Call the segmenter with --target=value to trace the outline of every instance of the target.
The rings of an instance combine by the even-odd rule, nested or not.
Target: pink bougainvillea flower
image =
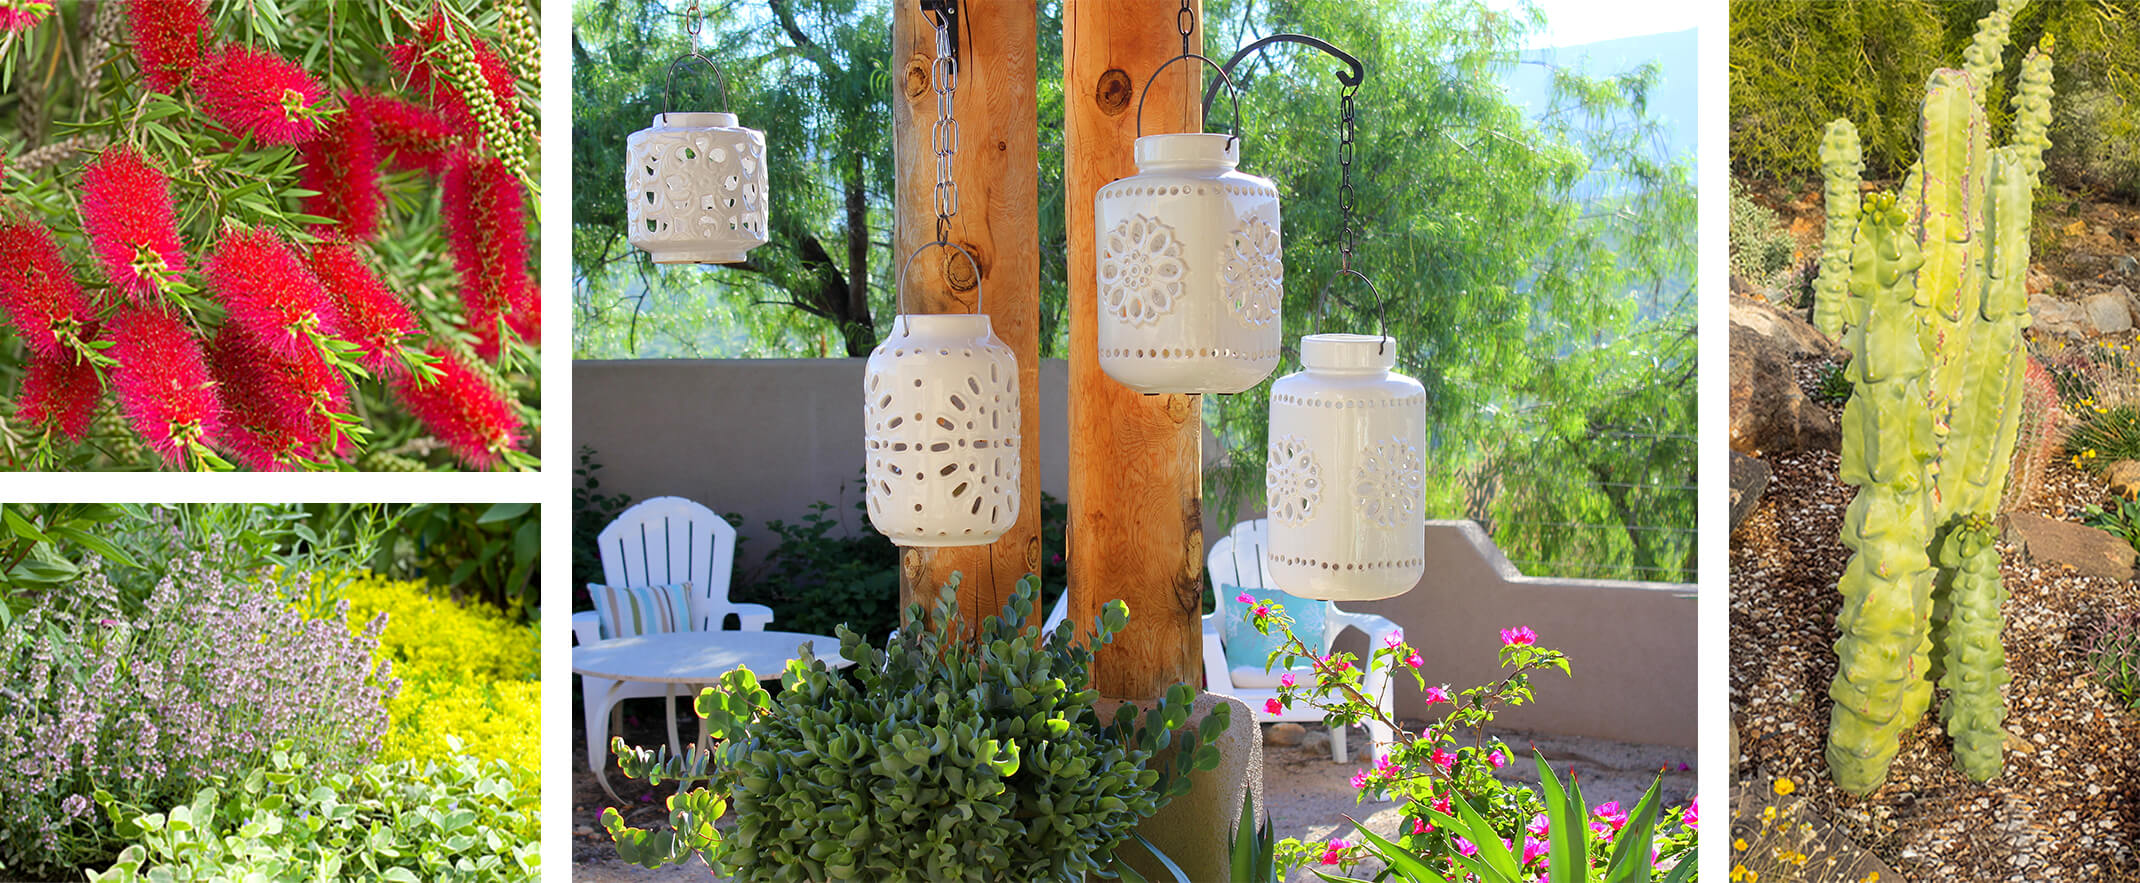
[[[91,335],[83,330],[92,318],[91,304],[76,281],[49,229],[37,221],[0,224],[0,303],[30,349],[37,354],[55,359],[69,350],[68,339],[85,340]]]
[[[260,144],[297,144],[310,140],[318,134],[317,106],[326,93],[320,83],[298,65],[272,53],[252,49],[236,44],[224,44],[206,57],[195,73],[194,90],[206,112],[226,129],[239,134],[249,134]]]
[[[1375,764],[1375,773],[1385,779],[1395,779],[1400,771],[1396,764],[1386,755],[1378,758]]]
[[[407,72],[410,88],[417,93],[427,95],[433,107],[457,130],[472,133],[478,130],[479,124],[466,99],[446,74],[443,60],[430,50],[456,37],[448,35],[449,23],[442,13],[434,13],[412,38],[388,47],[389,56],[398,70]],[[509,68],[488,42],[474,37],[469,42],[499,113],[511,121],[515,98],[515,79]]]
[[[1547,836],[1550,830],[1550,820],[1547,814],[1543,812],[1538,812],[1530,819],[1526,826],[1526,830],[1531,834],[1542,838]]]
[[[1456,760],[1456,756],[1445,751],[1441,746],[1437,745],[1430,756],[1430,760],[1445,771],[1451,770]]]
[[[1251,611],[1252,615],[1259,619],[1269,616],[1272,611],[1270,603],[1260,601],[1253,606]]]
[[[406,369],[399,356],[402,340],[416,330],[417,322],[409,308],[397,295],[387,288],[357,254],[355,247],[344,243],[323,243],[312,247],[307,256],[307,265],[334,301],[342,318],[343,331],[347,338],[361,347],[364,353],[361,364],[368,369],[386,376],[400,376]]]
[[[1268,714],[1275,715],[1279,714],[1284,710],[1284,705],[1279,698],[1271,698],[1266,700],[1265,709]]]
[[[188,325],[177,313],[162,307],[122,306],[106,331],[112,345],[105,351],[118,362],[110,373],[120,401],[133,426],[150,448],[172,465],[182,465],[189,443],[213,444],[222,438],[221,413],[214,383],[199,344]]]
[[[1404,634],[1402,629],[1397,629],[1385,635],[1383,640],[1386,647],[1394,649],[1404,645]]]
[[[1281,676],[1280,681],[1282,687],[1293,687],[1297,681],[1295,674],[1289,672]]]
[[[1445,686],[1428,686],[1424,693],[1426,704],[1430,705],[1444,703],[1449,703],[1453,701]]]
[[[413,374],[396,379],[392,387],[407,409],[465,462],[480,469],[498,463],[504,451],[518,447],[524,435],[523,423],[504,394],[491,386],[462,356],[435,345],[428,352],[440,360],[441,376],[426,383]]]
[[[276,355],[238,324],[226,324],[209,346],[210,367],[220,386],[225,428],[223,448],[247,468],[264,471],[288,469],[302,462],[319,461],[333,424],[328,414],[348,411],[349,388],[343,377],[315,352],[294,359]],[[346,458],[354,452],[353,442],[345,435],[337,439],[334,455]]]
[[[295,360],[316,350],[310,332],[341,337],[344,331],[341,315],[329,293],[289,246],[274,231],[264,228],[248,231],[234,228],[224,233],[207,265],[209,281],[227,308],[230,322],[241,326],[276,355]]]
[[[0,0],[0,32],[18,32],[36,26],[53,11],[54,6],[51,0]]]
[[[456,133],[436,112],[404,100],[366,94],[359,98],[365,116],[371,123],[379,150],[393,169],[424,172],[435,175],[443,174]]]
[[[1490,767],[1497,769],[1507,764],[1507,757],[1504,752],[1497,748],[1487,755],[1487,761]]]
[[[1404,663],[1408,666],[1416,669],[1423,666],[1423,659],[1416,651],[1411,653],[1404,659]]]
[[[1431,806],[1436,811],[1445,814],[1452,814],[1451,794],[1445,793]]]
[[[1686,827],[1693,828],[1697,827],[1699,818],[1698,807],[1698,796],[1690,799],[1689,804],[1683,814],[1682,819],[1683,823]]]
[[[153,303],[168,277],[187,271],[189,264],[178,231],[169,181],[164,173],[128,146],[115,146],[104,151],[83,168],[81,213],[85,232],[115,288],[138,304]]]
[[[305,144],[299,153],[304,166],[300,179],[301,186],[318,194],[304,199],[307,213],[336,220],[338,235],[353,240],[369,240],[375,233],[380,199],[376,137],[366,113],[370,105],[351,92],[343,93],[344,112],[325,123],[317,138]]]
[[[1416,818],[1412,820],[1411,834],[1424,834],[1433,830],[1433,826],[1422,819]]]
[[[1593,811],[1593,815],[1607,824],[1615,831],[1620,830],[1628,820],[1628,814],[1624,811],[1618,801],[1610,801],[1596,807]]]
[[[1245,591],[1236,596],[1235,600],[1240,603],[1247,605],[1253,605],[1256,599]]]
[[[200,59],[202,38],[208,27],[208,19],[204,3],[199,0],[128,0],[128,12],[138,64],[148,90],[169,95],[190,79]]]
[[[85,437],[102,392],[102,381],[91,362],[75,353],[69,352],[53,356],[33,353],[28,361],[16,415],[22,421],[76,443]]]
[[[1320,861],[1325,865],[1337,865],[1342,860],[1344,851],[1354,846],[1353,842],[1344,838],[1334,838],[1326,843],[1326,850]]]
[[[1548,841],[1537,837],[1526,837],[1522,852],[1521,864],[1530,865],[1545,857],[1549,853],[1550,846]]]
[[[1460,836],[1452,837],[1454,846],[1460,854],[1467,857],[1476,855],[1478,851],[1477,845],[1466,839]]]
[[[495,348],[499,321],[513,306],[514,295],[524,287],[534,287],[527,270],[528,250],[524,211],[524,195],[518,181],[499,160],[462,150],[451,159],[442,183],[442,216],[460,280],[465,326],[477,335],[480,355],[491,359],[495,354],[481,351]]]
[[[1370,780],[1367,771],[1363,770],[1357,770],[1349,779],[1350,786],[1357,790],[1365,788]]]
[[[1528,627],[1521,626],[1513,628],[1500,630],[1501,640],[1504,646],[1526,646],[1534,644],[1537,636],[1533,630]]]

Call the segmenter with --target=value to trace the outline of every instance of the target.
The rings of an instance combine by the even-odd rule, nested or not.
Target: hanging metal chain
[[[1355,215],[1354,189],[1350,179],[1356,151],[1354,94],[1359,90],[1359,83],[1341,86],[1340,116],[1341,132],[1338,155],[1341,172],[1341,181],[1338,197],[1341,214],[1341,241],[1340,245],[1341,271],[1352,269],[1357,231]]]
[[[1193,54],[1191,50],[1191,36],[1195,29],[1196,17],[1192,9],[1190,0],[1183,0],[1177,15],[1177,26],[1181,41],[1181,55],[1188,55]]]
[[[932,145],[936,161],[936,176],[934,203],[937,215],[935,239],[949,243],[950,219],[958,213],[958,191],[953,175],[953,158],[959,146],[959,125],[954,115],[953,99],[957,84],[957,62],[953,53],[947,18],[942,12],[932,15],[936,38],[936,55],[931,67],[931,82],[937,97],[938,116],[932,132]]]
[[[694,52],[698,47],[702,24],[702,17],[698,0],[693,0],[685,13],[686,29],[691,38],[690,43]]]

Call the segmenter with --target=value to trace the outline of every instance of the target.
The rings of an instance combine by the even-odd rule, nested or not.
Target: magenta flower
[[[1526,646],[1535,644],[1536,636],[1534,631],[1528,627],[1520,626],[1513,628],[1501,630],[1500,636],[1504,646]]]
[[[1452,810],[1451,795],[1445,792],[1432,806],[1433,809],[1444,814],[1451,814]]]
[[[1495,768],[1499,768],[1507,764],[1507,756],[1498,748],[1488,754],[1487,759],[1490,767]]]
[[[1425,691],[1426,705],[1454,702],[1445,686],[1428,686]]]
[[[1546,813],[1541,812],[1534,815],[1525,828],[1528,832],[1541,838],[1546,837],[1550,829],[1550,820]]]
[[[1478,850],[1477,845],[1464,838],[1459,836],[1453,838],[1454,844],[1459,853],[1468,857],[1477,855]]]
[[[1628,814],[1623,811],[1618,801],[1611,801],[1600,805],[1593,810],[1593,815],[1610,825],[1613,830],[1617,831],[1621,829],[1628,820]]]
[[[1529,865],[1544,857],[1550,848],[1547,840],[1534,837],[1526,837],[1522,853],[1522,864]]]
[[[1405,664],[1416,669],[1422,667],[1423,663],[1422,657],[1415,651],[1409,654],[1404,661]]]
[[[1692,798],[1682,817],[1683,824],[1690,828],[1694,828],[1698,826],[1698,797]]]
[[[1286,673],[1280,677],[1281,686],[1286,687],[1293,687],[1296,683],[1296,676],[1291,673]]]
[[[1432,830],[1433,826],[1429,824],[1423,819],[1414,819],[1411,833],[1416,834],[1425,834]]]
[[[1248,592],[1244,591],[1238,595],[1235,600],[1240,603],[1252,605],[1256,601]]]
[[[1325,865],[1334,865],[1339,863],[1342,857],[1343,851],[1353,846],[1352,842],[1344,838],[1335,838],[1328,842],[1321,863]]]
[[[1386,646],[1393,649],[1402,646],[1404,642],[1404,634],[1402,629],[1397,629],[1384,636],[1384,642]]]
[[[1451,770],[1456,760],[1456,756],[1445,751],[1441,746],[1437,745],[1430,756],[1431,761],[1446,771]]]
[[[1364,789],[1367,785],[1369,778],[1366,770],[1357,770],[1349,779],[1350,786],[1357,790]]]
[[[1280,700],[1276,698],[1272,698],[1266,700],[1265,707],[1266,712],[1271,715],[1277,715],[1282,712],[1284,707]]]

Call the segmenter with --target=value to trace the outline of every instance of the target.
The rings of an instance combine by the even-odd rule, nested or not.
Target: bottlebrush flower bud
[[[269,52],[258,51],[230,43],[210,54],[197,70],[194,89],[207,113],[233,133],[250,133],[259,144],[296,144],[312,139],[317,133],[316,106],[325,94],[322,85],[298,65]]]
[[[201,41],[208,24],[204,4],[198,0],[128,0],[128,13],[139,67],[149,90],[169,95],[190,78],[201,57]]]
[[[517,290],[534,288],[527,269],[528,248],[526,236],[523,194],[518,181],[500,160],[463,149],[451,158],[443,181],[442,216],[459,276],[466,324],[495,350],[496,320],[514,309]],[[531,299],[520,295],[522,303]]]
[[[414,373],[394,380],[393,389],[406,408],[470,466],[484,469],[498,462],[503,451],[518,447],[524,436],[524,427],[507,396],[488,384],[457,352],[435,345],[427,352],[440,360],[441,375],[427,383]]]
[[[17,32],[25,30],[38,24],[53,11],[54,6],[51,0],[0,0],[0,32]]]
[[[90,303],[64,261],[59,247],[48,228],[35,220],[0,224],[0,302],[30,349],[38,355],[55,358],[69,351],[68,338],[87,339],[82,329],[93,317]]]
[[[106,332],[112,344],[106,351],[117,363],[110,373],[124,411],[149,448],[173,465],[182,465],[189,442],[214,443],[222,437],[222,417],[213,381],[199,345],[185,321],[175,312],[165,308],[122,305]]]
[[[388,376],[398,376],[405,371],[399,351],[404,338],[417,330],[416,320],[405,303],[382,283],[351,246],[346,244],[326,243],[312,247],[307,257],[307,264],[335,302],[341,314],[346,338],[362,347],[364,354],[361,363],[366,369]]]
[[[299,152],[305,166],[300,179],[302,187],[319,193],[304,200],[307,213],[336,220],[340,236],[353,240],[370,240],[376,231],[379,200],[377,141],[368,115],[370,104],[353,92],[344,92],[344,111],[324,125],[318,138],[306,143]]]
[[[455,132],[438,114],[429,109],[401,99],[367,95],[358,98],[365,106],[365,114],[371,121],[380,151],[388,155],[393,169],[423,171],[436,176],[443,173]]]
[[[341,314],[320,282],[275,232],[263,228],[250,231],[234,229],[226,232],[208,263],[208,279],[229,311],[229,321],[243,327],[278,356],[295,359],[316,351],[308,331],[331,336],[344,336]]]
[[[67,352],[54,356],[33,354],[27,363],[25,376],[17,408],[17,419],[77,443],[85,437],[102,393],[102,381],[91,362],[77,353]]]
[[[515,80],[509,67],[490,45],[479,37],[468,36],[469,47],[478,63],[483,82],[495,107],[487,109],[472,108],[462,90],[455,85],[448,65],[434,50],[453,39],[448,33],[448,24],[443,13],[434,13],[411,39],[389,47],[389,55],[397,70],[408,71],[410,89],[428,97],[431,103],[457,131],[467,132],[480,130],[480,117],[486,109],[506,120],[514,120]],[[482,92],[471,83],[472,91]]]
[[[347,380],[315,352],[295,359],[277,355],[240,325],[226,323],[209,346],[208,355],[212,374],[217,380],[226,429],[220,447],[246,468],[264,471],[288,469],[302,462],[318,462],[333,426],[329,414],[349,411]],[[355,446],[346,434],[340,437],[333,454],[344,459],[352,454]]]
[[[167,277],[187,271],[188,262],[178,231],[167,177],[130,147],[118,146],[109,148],[85,166],[82,177],[83,194],[81,207],[84,229],[115,288],[138,304],[153,303]]]

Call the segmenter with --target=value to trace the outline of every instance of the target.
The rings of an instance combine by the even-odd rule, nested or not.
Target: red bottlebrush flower
[[[417,36],[389,47],[388,52],[397,69],[408,71],[410,88],[428,97],[433,105],[458,131],[473,132],[480,128],[467,100],[449,79],[443,61],[435,56],[427,54],[427,50],[446,41],[448,24],[443,13],[436,13],[419,28]],[[498,111],[511,121],[515,98],[515,79],[509,67],[490,45],[480,38],[471,38],[470,45]]]
[[[386,376],[398,376],[406,370],[398,355],[403,338],[416,330],[416,320],[407,305],[382,283],[358,255],[354,247],[346,244],[320,244],[310,249],[307,264],[340,308],[346,337],[364,349],[362,364],[368,369]]]
[[[538,287],[529,276],[522,276],[519,281],[523,282],[508,293],[509,312],[506,318],[510,329],[521,339],[539,347],[541,343],[541,305]]]
[[[265,229],[226,232],[208,263],[208,279],[228,309],[230,322],[243,327],[276,355],[293,359],[303,358],[316,350],[307,331],[343,337],[342,315],[320,282],[275,232]]]
[[[225,427],[221,447],[246,468],[265,471],[287,469],[306,461],[318,462],[333,425],[329,414],[348,411],[348,385],[342,376],[315,353],[309,358],[290,359],[277,355],[238,324],[225,324],[210,345],[208,353],[211,370],[218,383]],[[345,434],[339,438],[333,455],[346,458],[355,447]]]
[[[209,25],[205,8],[201,0],[128,0],[128,12],[139,67],[149,90],[169,95],[189,80],[201,56],[201,40]]]
[[[91,335],[83,330],[92,321],[91,305],[66,264],[50,230],[34,220],[17,223],[0,224],[0,302],[30,349],[40,356],[56,358],[69,351],[68,338],[87,340]]]
[[[149,303],[158,295],[165,276],[184,272],[189,264],[179,235],[168,180],[163,173],[128,146],[110,147],[84,167],[81,212],[85,230],[116,289],[138,303]]]
[[[53,11],[54,6],[51,0],[0,0],[0,32],[17,32],[25,30],[38,24]]]
[[[464,150],[454,154],[443,181],[442,216],[460,280],[466,322],[486,343],[497,334],[494,321],[514,309],[515,291],[534,288],[527,269],[528,252],[524,212],[524,198],[519,183],[500,160]]]
[[[435,345],[428,352],[440,360],[441,376],[427,382],[414,373],[394,380],[393,389],[406,408],[469,465],[484,469],[498,462],[504,450],[517,448],[524,436],[524,426],[507,397],[491,386],[460,355]]]
[[[408,101],[380,96],[360,96],[359,101],[366,105],[364,112],[372,124],[379,150],[390,155],[391,168],[420,171],[435,175],[443,173],[455,132],[437,113]]]
[[[300,158],[305,165],[300,185],[319,194],[305,199],[306,212],[337,221],[341,235],[352,240],[369,240],[375,233],[380,198],[376,139],[367,114],[369,103],[353,93],[344,93],[344,112],[325,126],[319,137],[300,148]]]
[[[233,133],[249,133],[261,144],[297,144],[312,139],[317,134],[316,107],[325,94],[322,85],[297,64],[271,53],[232,44],[217,49],[202,62],[196,74],[194,89],[207,113]]]
[[[189,442],[214,443],[222,436],[222,417],[214,384],[199,344],[182,318],[173,311],[158,307],[140,307],[123,305],[107,330],[108,353],[117,363],[110,373],[121,404],[136,430],[152,449],[172,465],[182,465]]]
[[[20,420],[71,441],[79,441],[85,437],[102,393],[102,380],[89,360],[71,352],[53,356],[33,354],[26,366],[26,372],[16,414]]]

